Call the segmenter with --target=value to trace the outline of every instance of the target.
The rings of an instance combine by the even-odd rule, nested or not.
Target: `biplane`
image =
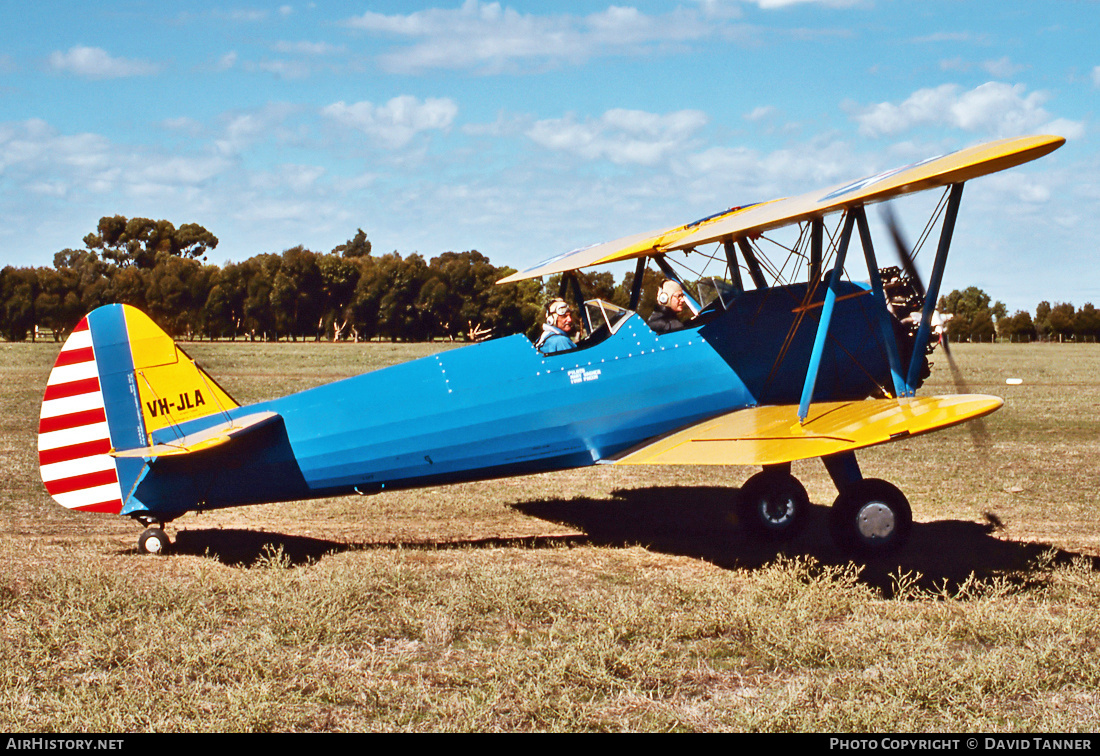
[[[965,181],[1043,157],[1064,143],[1059,136],[1034,136],[991,142],[810,194],[727,210],[689,224],[575,250],[498,282],[562,274],[562,290],[583,302],[577,270],[632,259],[637,267],[629,307],[594,299],[583,303],[588,335],[573,348],[544,357],[523,334],[494,339],[242,407],[143,313],[126,305],[107,305],[85,316],[63,346],[45,388],[38,439],[42,478],[51,496],[65,508],[129,516],[144,526],[139,548],[156,554],[170,547],[164,526],[186,512],[248,504],[378,492],[608,464],[741,465],[762,467],[730,498],[740,523],[759,538],[787,539],[803,525],[810,505],[805,489],[791,473],[791,462],[820,457],[839,492],[828,517],[833,538],[848,552],[865,557],[889,554],[904,544],[912,523],[911,507],[897,486],[861,475],[856,450],[952,426],[996,411],[1003,400],[983,395],[915,396],[929,370],[933,316]],[[865,208],[901,195],[937,189],[943,193],[928,229],[940,228],[928,287],[896,268],[879,267]],[[651,259],[668,278],[683,282],[693,316],[682,329],[658,336],[637,313],[646,266]],[[783,278],[761,252],[759,240],[780,227],[798,228],[797,274]],[[723,264],[722,275],[686,281],[667,260],[675,252],[699,254]],[[859,234],[869,281],[851,281],[845,273],[852,237]]]

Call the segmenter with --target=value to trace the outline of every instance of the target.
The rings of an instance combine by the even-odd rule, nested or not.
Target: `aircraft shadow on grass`
[[[825,566],[845,565],[851,560],[832,542],[828,530],[828,505],[812,504],[804,530],[786,543],[761,542],[736,523],[735,508],[737,491],[722,487],[654,487],[615,490],[611,499],[558,498],[513,505],[522,514],[576,528],[581,534],[466,539],[349,543],[263,531],[203,529],[180,531],[174,549],[175,553],[210,556],[230,566],[253,566],[279,554],[291,567],[314,562],[331,553],[377,549],[550,548],[581,545],[612,547],[642,546],[652,551],[704,560],[726,569],[757,569],[775,561],[779,556],[810,557]],[[896,574],[919,574],[918,586],[929,590],[954,589],[974,574],[980,580],[1002,575],[1022,585],[1041,582],[1045,564],[1066,564],[1078,557],[1088,560],[1094,570],[1100,570],[1099,558],[1051,547],[1047,544],[1005,541],[994,536],[997,524],[954,520],[914,523],[910,543],[891,559],[865,561],[859,580],[890,596]]]

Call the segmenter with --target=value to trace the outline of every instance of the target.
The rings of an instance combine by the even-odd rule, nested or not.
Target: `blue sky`
[[[1100,161],[1093,122],[1100,95],[1100,4],[1093,2],[822,0],[710,0],[611,4],[571,2],[194,2],[109,0],[93,3],[3,3],[0,22],[0,265],[46,265],[59,249],[79,246],[101,216],[119,214],[201,223],[221,239],[213,261],[238,260],[300,244],[324,253],[364,228],[378,253],[480,250],[496,264],[522,268],[569,249],[631,233],[679,224],[728,207],[810,191],[991,139],[1036,133],[1065,135],[1067,146],[1034,164],[968,183],[944,290],[976,284],[1014,309],[1033,309],[1040,300],[1100,303],[1100,280],[1094,263],[1100,232]],[[901,219],[915,239],[935,198],[919,197],[898,203]]]

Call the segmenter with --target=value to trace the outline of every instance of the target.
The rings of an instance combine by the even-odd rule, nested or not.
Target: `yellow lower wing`
[[[798,405],[763,406],[734,411],[694,425],[627,452],[612,460],[616,464],[667,464],[770,465],[829,455],[884,443],[944,428],[991,413],[1004,405],[1001,398],[984,395],[949,395],[928,397],[817,403],[812,405],[806,423],[798,423]]]

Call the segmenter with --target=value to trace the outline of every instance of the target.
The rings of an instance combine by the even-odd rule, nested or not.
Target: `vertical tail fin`
[[[108,452],[150,446],[156,433],[173,433],[177,425],[232,409],[239,405],[206,374],[176,344],[141,311],[125,305],[112,305],[94,310],[79,323],[62,348],[48,380],[42,406],[38,440],[41,477],[54,500],[68,508],[89,511],[128,514],[145,508],[131,496],[146,464],[141,459],[117,459]]]

